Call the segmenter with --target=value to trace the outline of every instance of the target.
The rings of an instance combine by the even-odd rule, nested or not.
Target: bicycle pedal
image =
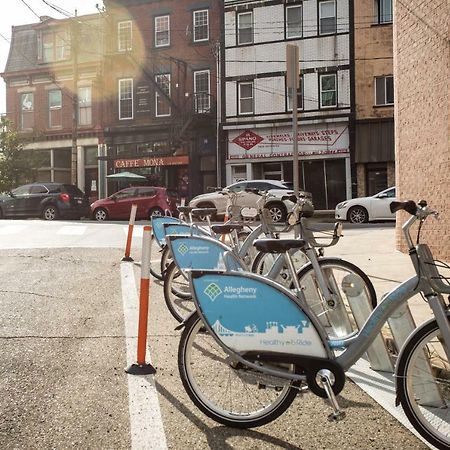
[[[343,411],[337,411],[339,412],[334,412],[328,415],[328,421],[335,422],[343,420],[346,416],[346,413]]]

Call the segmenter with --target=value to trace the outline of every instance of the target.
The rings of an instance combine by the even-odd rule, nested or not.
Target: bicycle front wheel
[[[192,297],[189,282],[186,276],[178,268],[173,260],[165,272],[164,287],[163,291],[166,305],[174,318],[181,323],[195,310],[195,306]]]
[[[257,427],[269,423],[281,415],[292,404],[300,385],[289,380],[263,374],[247,367],[236,361],[222,349],[209,332],[207,332],[200,318],[196,312],[188,320],[182,334],[179,345],[178,358],[179,369],[184,388],[193,402],[202,412],[215,421],[230,427],[241,428]],[[285,369],[294,372],[295,366],[286,366]]]
[[[359,329],[356,309],[369,314],[372,309],[376,307],[377,301],[375,289],[367,275],[355,265],[347,261],[335,258],[322,258],[318,261],[327,292],[333,304],[328,303],[325,297],[317,274],[311,264],[306,265],[298,272],[297,276],[304,295],[305,300],[326,329],[330,337],[343,337]]]
[[[425,324],[421,328],[417,329],[407,343],[397,363],[397,394],[403,409],[410,422],[423,438],[440,449],[450,449],[450,364],[444,348],[444,343],[437,322],[434,320]]]

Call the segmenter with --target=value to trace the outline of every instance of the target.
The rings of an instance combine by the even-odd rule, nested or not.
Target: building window
[[[297,108],[298,110],[303,109],[303,77],[301,74],[299,77],[299,88],[297,91]],[[289,95],[288,98],[288,110],[292,111],[293,107],[292,103],[292,99]]]
[[[209,41],[209,12],[210,11],[206,10],[193,11],[193,42]]]
[[[62,125],[62,95],[61,90],[52,90],[48,92],[49,116],[49,128],[60,128]]]
[[[118,51],[123,52],[132,50],[132,21],[123,21],[118,23]]]
[[[160,92],[156,91],[155,94],[155,115],[158,117],[171,116],[171,109],[170,105],[168,101]],[[155,80],[160,89],[165,93],[167,97],[170,97],[171,91],[170,87],[171,75],[169,74],[160,74],[155,76]]]
[[[34,125],[34,93],[25,93],[21,95],[21,130],[28,130],[33,129]]]
[[[195,107],[195,113],[206,113],[210,112],[210,70],[203,70],[194,72],[194,85]]]
[[[336,74],[328,74],[324,75],[320,75],[320,107],[322,108],[337,107],[337,79]]]
[[[286,38],[297,38],[302,36],[302,5],[295,5],[291,6],[286,6]]]
[[[155,46],[157,47],[170,46],[170,15],[166,15],[162,16],[155,17]]]
[[[392,23],[393,19],[393,9],[392,0],[375,0],[374,4],[375,14],[375,22],[380,24],[385,23]]]
[[[238,45],[248,44],[253,42],[253,12],[245,12],[243,13],[238,13],[237,18],[237,41]]]
[[[393,76],[385,76],[381,77],[375,77],[375,98],[376,102],[374,103],[378,106],[383,105],[394,105],[394,87]]]
[[[133,112],[134,110],[133,105],[133,79],[119,79],[119,120],[129,119],[133,119]]]
[[[92,89],[89,85],[88,87],[80,87],[78,90],[78,124],[82,126],[88,125],[92,125]]]
[[[337,24],[336,23],[336,5],[335,0],[328,0],[319,2],[319,34],[322,35],[328,34],[332,34],[336,33]]]
[[[253,86],[253,82],[242,82],[238,84],[239,113],[240,115],[253,114],[254,110]]]
[[[66,60],[70,58],[70,34],[65,31],[59,31],[55,32],[48,32],[42,33],[42,46],[41,55],[44,62],[50,62],[57,61]]]

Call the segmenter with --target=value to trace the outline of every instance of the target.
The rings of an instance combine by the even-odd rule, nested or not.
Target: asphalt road
[[[0,349],[0,449],[146,449],[161,448],[158,442],[146,441],[132,447],[130,436],[130,401],[124,368],[127,364],[121,284],[120,261],[123,252],[121,248],[83,248],[83,235],[67,235],[67,247],[0,249]],[[346,410],[348,418],[338,423],[327,422],[327,416],[332,411],[328,403],[310,394],[299,396],[290,409],[275,422],[253,430],[235,430],[218,425],[199,412],[188,398],[179,379],[176,359],[179,334],[175,329],[176,324],[164,306],[161,284],[152,282],[148,338],[150,355],[157,372],[154,378],[168,447],[172,449],[381,449],[425,449],[424,445],[352,382],[348,382],[339,398],[340,403]],[[34,228],[41,247],[43,237],[42,227],[55,225],[38,221],[27,231],[27,242],[31,243]],[[108,232],[124,241],[123,224],[113,224],[118,230]],[[62,241],[49,239],[49,245],[65,245]],[[88,234],[86,238],[90,247],[95,237]],[[0,237],[2,226],[10,225],[9,221],[0,221]],[[136,266],[134,270],[138,284],[140,269]],[[139,249],[134,247],[135,258],[139,260]],[[14,234],[18,246],[22,244],[21,238]],[[58,223],[62,226],[74,225]]]

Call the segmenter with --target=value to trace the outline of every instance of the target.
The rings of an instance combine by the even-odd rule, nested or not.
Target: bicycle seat
[[[184,214],[188,214],[194,209],[193,207],[185,206],[178,206],[177,208],[179,212],[183,213]]]
[[[254,242],[256,249],[265,253],[285,253],[291,249],[295,249],[302,248],[306,246],[306,242],[304,240],[296,239],[259,239]]]
[[[213,225],[211,228],[214,233],[219,234],[229,234],[234,230],[240,231],[243,229],[243,225],[239,224],[225,224],[223,225]]]
[[[216,208],[193,208],[191,212],[193,216],[197,217],[202,216],[210,216],[216,214],[217,211]]]

